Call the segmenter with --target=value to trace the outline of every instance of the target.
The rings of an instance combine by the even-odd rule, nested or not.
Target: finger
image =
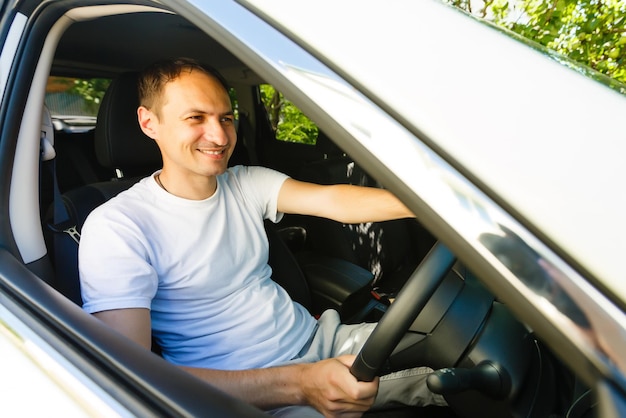
[[[340,402],[338,401],[327,407],[322,413],[327,417],[339,417],[343,418],[350,417],[359,417],[369,410],[371,406],[370,404],[360,405],[348,402]]]

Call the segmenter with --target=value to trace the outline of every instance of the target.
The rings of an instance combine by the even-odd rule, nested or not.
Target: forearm
[[[346,185],[334,185],[327,188],[327,200],[319,207],[320,215],[340,222],[348,224],[383,221],[414,217],[415,215],[398,199],[390,192],[384,189]]]
[[[236,371],[226,371],[181,367],[219,389],[235,397],[266,410],[289,405],[310,405],[327,416],[344,413],[363,413],[373,404],[378,388],[378,381],[368,382],[358,382],[348,369],[354,360],[354,356],[343,356],[338,358],[322,360],[316,363],[297,364],[272,368]]]
[[[413,213],[389,191],[383,189],[340,184],[327,186],[287,179],[281,189],[278,200],[278,211],[286,213],[317,216],[338,221],[344,223],[358,223],[382,221],[414,217]]]
[[[181,366],[183,369],[228,394],[265,410],[288,405],[299,405],[306,404],[299,382],[304,368],[311,366],[304,364],[261,369],[230,371],[197,368]]]

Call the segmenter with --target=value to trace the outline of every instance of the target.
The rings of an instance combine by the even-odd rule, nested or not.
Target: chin
[[[224,166],[217,167],[217,166],[207,170],[201,170],[201,172],[205,175],[209,177],[212,176],[217,176],[222,174],[225,173],[228,168],[227,164],[222,165]]]

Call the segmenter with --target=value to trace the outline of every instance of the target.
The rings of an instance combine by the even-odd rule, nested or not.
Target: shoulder
[[[276,170],[260,166],[247,166],[239,165],[229,168],[221,177],[226,181],[233,181],[255,183],[278,182],[282,184],[289,176]]]
[[[85,223],[92,222],[96,219],[102,221],[120,221],[124,219],[128,220],[134,216],[142,216],[141,214],[153,207],[154,196],[150,189],[148,182],[150,177],[143,179],[124,190],[92,210]]]

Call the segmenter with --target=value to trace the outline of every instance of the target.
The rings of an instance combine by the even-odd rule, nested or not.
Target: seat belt
[[[53,222],[49,224],[50,229],[56,233],[64,233],[70,236],[77,245],[80,243],[80,234],[77,228],[77,224],[75,220],[72,220],[63,202],[59,189],[55,173],[56,162],[52,162],[51,167],[52,175],[54,176],[53,181],[54,192],[53,207],[54,211]]]
[[[50,140],[46,136],[45,132],[42,132],[41,147],[40,170],[46,171],[53,184],[53,220],[46,225],[53,231],[53,244],[55,271],[55,287],[62,293],[80,306],[82,302],[79,286],[74,285],[70,282],[77,280],[76,274],[78,266],[78,252],[77,248],[80,240],[80,233],[78,232],[76,220],[71,217],[63,202],[56,175],[56,156]],[[69,241],[67,236],[71,237]]]

